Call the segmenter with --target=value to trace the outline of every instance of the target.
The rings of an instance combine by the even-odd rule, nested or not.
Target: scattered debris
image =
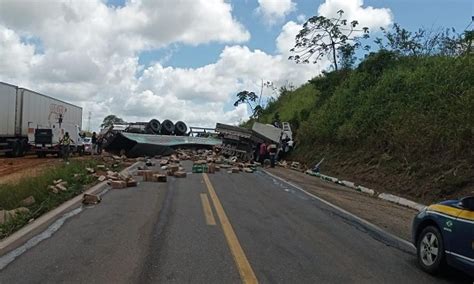
[[[153,177],[153,181],[156,182],[167,182],[167,176],[162,174],[154,174]]]
[[[176,171],[174,174],[175,177],[180,178],[185,178],[187,175],[187,173],[183,171]]]
[[[55,186],[54,185],[50,185],[49,187],[48,185],[48,189],[52,192],[56,194],[59,193],[59,189]]]
[[[96,173],[94,172],[96,171],[92,168],[86,168],[86,171],[90,174]]]
[[[216,166],[213,164],[209,164],[208,167],[208,173],[212,173],[211,174],[215,173],[216,169]]]
[[[168,169],[169,170],[174,173],[175,172],[179,170],[179,165],[177,164],[171,164],[167,167]]]
[[[32,196],[30,196],[24,199],[20,202],[20,205],[23,206],[27,207],[33,205],[35,202],[35,198]]]
[[[148,170],[148,167],[146,166],[139,166],[138,165],[137,170]]]
[[[145,171],[144,172],[144,176],[143,174],[144,181],[148,182],[152,182],[154,181],[153,178],[153,171],[149,170]]]
[[[97,204],[101,202],[101,198],[99,196],[91,194],[84,194],[83,197],[82,203],[86,205],[93,205]]]
[[[102,175],[97,179],[101,182],[102,182],[106,180],[106,176]]]
[[[65,181],[61,182],[55,185],[56,188],[62,191],[66,191],[68,190],[67,185],[69,184]]]
[[[109,182],[110,186],[114,189],[119,189],[126,188],[127,186],[127,185],[126,181],[120,180],[113,180]]]
[[[127,181],[126,184],[127,187],[135,187],[139,184],[138,183],[135,179],[131,179]]]
[[[27,214],[31,211],[28,208],[24,207],[20,207],[12,210],[0,210],[0,225],[5,223],[15,218],[19,215],[23,214]]]

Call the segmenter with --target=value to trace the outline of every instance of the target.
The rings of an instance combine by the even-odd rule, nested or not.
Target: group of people
[[[270,160],[270,167],[275,167],[276,161],[281,159],[294,147],[293,143],[287,134],[283,134],[281,138],[281,142],[279,146],[273,143],[268,144],[264,142],[258,145],[255,154],[258,158],[256,160],[260,162],[263,166],[266,160]]]
[[[93,132],[91,139],[91,155],[98,154],[100,155],[102,152],[103,136],[101,135],[97,136],[96,132]]]
[[[268,144],[264,142],[259,145],[258,158],[259,162],[264,166],[265,160],[269,159],[270,161],[270,165],[271,167],[275,167],[277,152],[277,145],[272,143]]]
[[[61,139],[60,139],[59,143],[61,147],[61,154],[65,162],[69,163],[68,162],[71,149],[71,143],[75,143],[74,142],[70,137],[68,132],[65,132],[65,133]],[[97,135],[97,133],[93,131],[91,138],[91,147],[90,151],[91,155],[98,154],[100,155],[102,152],[103,136],[101,135]],[[85,138],[85,134],[83,134],[82,138]]]

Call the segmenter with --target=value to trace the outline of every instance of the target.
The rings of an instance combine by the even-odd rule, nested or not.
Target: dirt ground
[[[346,188],[336,184],[322,180],[316,177],[310,176],[303,173],[288,169],[282,168],[267,169],[272,173],[300,186],[309,192],[330,202],[398,236],[409,241],[411,237],[411,224],[413,219],[417,212],[414,210],[397,205],[380,199],[363,194],[352,189]]]
[[[0,156],[0,184],[13,183],[19,181],[23,177],[31,177],[36,176],[40,173],[46,169],[51,167],[61,162],[62,160],[54,157],[40,158],[33,156],[27,156],[19,158],[7,158],[3,156]]]

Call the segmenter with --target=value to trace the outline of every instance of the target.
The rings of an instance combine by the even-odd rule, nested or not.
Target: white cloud
[[[282,28],[282,31],[276,40],[276,44],[278,52],[288,57],[290,54],[290,49],[294,48],[295,42],[295,38],[296,36],[302,28],[302,25],[296,23],[292,21],[288,21]]]
[[[297,22],[302,23],[304,23],[307,19],[306,15],[302,14],[299,14],[297,17]]]
[[[342,9],[344,13],[343,17],[349,21],[356,20],[359,22],[359,27],[367,27],[371,30],[378,30],[379,27],[386,27],[393,22],[393,17],[390,9],[385,8],[363,7],[364,1],[362,0],[327,0],[318,7],[318,14],[327,17],[337,17],[337,11]]]
[[[0,74],[4,74],[7,78],[11,78],[15,77],[20,76],[25,73],[29,70],[33,62],[36,58],[34,55],[35,49],[33,45],[26,44],[21,42],[20,36],[10,29],[0,26]]]
[[[258,0],[259,7],[256,10],[258,14],[262,16],[265,23],[270,26],[275,24],[281,21],[290,13],[296,10],[296,4],[291,0]]]
[[[231,107],[237,92],[245,89],[259,92],[260,79],[271,81],[278,87],[290,83],[299,86],[328,66],[327,60],[315,65],[298,65],[288,59],[288,50],[294,45],[294,38],[301,27],[298,23],[290,21],[284,25],[276,41],[276,54],[269,54],[257,49],[253,50],[241,44],[250,38],[248,31],[233,17],[230,4],[226,0],[173,1],[129,0],[123,8],[108,7],[100,0],[78,1],[29,1],[27,6],[23,1],[0,1],[0,80],[45,93],[83,107],[85,123],[88,111],[92,112],[92,126],[96,129],[104,116],[112,113],[131,121],[146,121],[152,118],[182,120],[190,125],[213,126],[216,122],[236,123],[249,116],[247,106]],[[209,42],[223,42],[227,44],[215,62],[198,68],[186,68],[166,67],[160,60],[145,68],[139,64],[139,52],[146,50],[172,46],[176,43],[195,45]],[[291,1],[280,1],[291,4],[279,9],[274,15],[285,15],[295,7]],[[39,40],[25,42],[24,38],[33,38]],[[41,52],[37,53],[37,43],[41,44]],[[267,89],[266,96],[272,95]]]

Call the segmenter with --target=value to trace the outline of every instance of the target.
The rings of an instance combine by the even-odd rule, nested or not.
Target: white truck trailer
[[[83,151],[82,139],[79,135],[82,124],[82,108],[53,98],[30,90],[5,83],[0,82],[0,152],[12,157],[23,156],[31,147],[36,152],[38,156],[44,156],[48,153],[56,154],[60,154],[60,147],[58,144],[65,132],[69,132],[70,137],[74,141],[71,144],[72,151],[80,152]]]

